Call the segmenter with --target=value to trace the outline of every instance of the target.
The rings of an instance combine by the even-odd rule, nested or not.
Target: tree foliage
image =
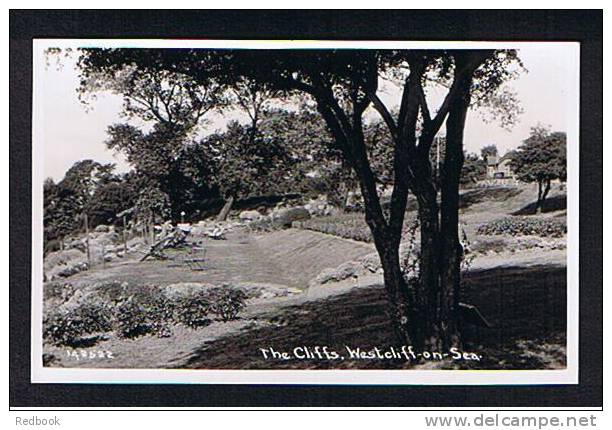
[[[465,186],[474,184],[486,177],[486,160],[473,153],[469,153],[465,155],[464,165],[463,163],[461,178],[461,184]]]
[[[125,175],[103,184],[97,188],[85,206],[84,211],[89,215],[89,222],[93,228],[100,224],[114,224],[122,220],[117,219],[117,214],[134,206],[137,193],[133,185]]]
[[[519,180],[538,184],[538,194],[537,207],[539,211],[543,202],[546,198],[551,188],[551,181],[556,180],[565,181],[567,176],[566,133],[562,132],[552,132],[541,126],[537,126],[531,129],[530,135],[517,150],[512,158],[511,166]]]
[[[483,147],[481,149],[480,153],[482,158],[486,161],[488,156],[497,156],[498,154],[498,150],[496,145],[495,144],[491,144]]]
[[[82,226],[83,216],[99,196],[101,190],[117,179],[113,172],[114,164],[104,164],[88,159],[74,163],[68,170],[62,180],[56,184],[50,179],[46,180],[43,187],[44,199],[44,215],[45,235],[47,240],[60,239],[79,230]]]

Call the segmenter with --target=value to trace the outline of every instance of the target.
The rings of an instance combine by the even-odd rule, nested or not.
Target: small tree
[[[530,135],[517,150],[512,160],[511,165],[518,179],[525,182],[538,183],[538,195],[536,205],[536,212],[540,214],[544,202],[551,188],[551,181],[557,179],[565,182],[567,173],[566,148],[566,132],[552,132],[541,126],[532,128]]]

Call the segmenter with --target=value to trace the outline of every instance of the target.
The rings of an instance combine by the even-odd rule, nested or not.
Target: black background
[[[602,341],[602,76],[602,11],[524,10],[464,11],[265,11],[37,10],[33,11],[11,10],[10,17],[10,231],[9,239],[10,297],[10,407],[181,407],[297,406],[324,407],[344,406],[413,407],[602,407]],[[580,385],[500,386],[360,386],[187,385],[30,384],[31,243],[31,116],[32,96],[32,38],[159,38],[252,39],[430,40],[539,41],[581,41],[580,176]]]

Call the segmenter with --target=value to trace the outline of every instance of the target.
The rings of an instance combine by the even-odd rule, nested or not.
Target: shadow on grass
[[[459,209],[465,209],[475,204],[481,203],[485,201],[503,201],[514,197],[522,192],[520,188],[498,186],[500,187],[488,187],[468,190],[460,194],[459,203]]]
[[[567,208],[566,195],[557,195],[559,196],[550,197],[545,200],[542,205],[542,213],[564,210]],[[532,215],[536,213],[537,209],[537,202],[533,202],[528,205],[511,214],[514,215]]]
[[[377,347],[397,346],[387,311],[384,289],[379,286],[355,289],[348,293],[284,308],[274,314],[260,316],[259,327],[247,329],[230,337],[221,338],[206,344],[192,353],[187,362],[179,366],[193,368],[275,369],[290,368],[387,368],[391,369],[407,367],[405,361],[381,360],[265,360],[259,348],[273,348],[278,351],[290,351],[299,346],[325,346],[342,353],[346,353],[345,346],[359,347],[365,350]],[[544,368],[565,365],[565,316],[566,270],[562,267],[539,266],[528,268],[501,268],[474,272],[465,278],[462,300],[476,306],[495,328],[489,329],[464,326],[464,350],[478,351],[483,357],[482,361],[467,367],[494,369]],[[540,345],[551,345],[555,363],[550,363],[550,353],[541,358],[538,351],[532,353],[528,349]]]

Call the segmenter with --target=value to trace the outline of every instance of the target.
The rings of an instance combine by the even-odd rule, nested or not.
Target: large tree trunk
[[[386,221],[378,195],[375,178],[368,161],[361,124],[361,117],[354,118],[355,130],[353,136],[353,151],[350,155],[353,162],[353,167],[359,180],[359,185],[364,201],[366,222],[370,228],[383,270],[385,289],[389,304],[390,316],[393,323],[398,341],[406,345],[415,345],[415,336],[418,332],[417,327],[418,321],[415,314],[415,309],[413,300],[414,294],[405,281],[399,256],[399,250],[401,239],[401,232],[407,201],[407,185],[404,177],[397,185],[391,198],[390,213],[395,212],[395,216],[389,215],[389,219],[394,219],[396,224]]]
[[[463,134],[473,73],[493,51],[467,51],[455,53],[455,77],[448,94],[436,115],[432,117],[427,105],[422,84],[422,78],[427,65],[423,58],[416,56],[408,60],[410,68],[396,120],[376,94],[378,78],[376,61],[359,80],[369,99],[364,103],[355,87],[352,93],[352,112],[347,112],[335,99],[331,86],[317,75],[313,79],[313,86],[299,86],[314,96],[319,110],[335,137],[336,143],[357,174],[366,211],[366,221],[371,231],[381,261],[392,318],[401,341],[418,348],[426,348],[437,351],[459,344],[458,306],[462,255],[458,233],[458,188],[463,159]],[[394,185],[388,217],[383,213],[377,193],[375,179],[369,163],[363,136],[362,114],[371,102],[388,126],[394,142]],[[418,278],[405,279],[399,256],[399,249],[409,189],[413,192],[417,199],[421,224],[421,256]],[[433,140],[446,119],[447,123],[447,146],[440,187],[441,205],[438,200],[437,177],[432,176],[429,154]],[[416,133],[420,115],[423,127],[420,133]]]
[[[392,243],[387,242],[380,246],[376,246],[380,257],[384,275],[384,284],[386,293],[390,308],[389,315],[393,323],[397,339],[404,345],[414,345],[416,341],[415,336],[417,334],[416,325],[418,322],[415,317],[414,310],[411,305],[410,292],[402,271],[399,256],[399,247]]]
[[[440,291],[440,278],[439,274],[440,262],[440,241],[439,210],[436,192],[432,182],[424,186],[414,187],[413,191],[417,197],[418,209],[418,215],[420,223],[420,251],[419,274],[420,279],[418,284],[417,301],[418,306],[417,311],[420,324],[417,338],[419,347],[437,349],[440,345],[439,337],[440,333],[438,322],[438,310]]]
[[[216,221],[225,221],[227,218],[234,202],[234,198],[235,197],[231,196],[226,200],[226,202],[219,213],[216,218]]]
[[[441,249],[441,263],[440,271],[441,289],[439,315],[442,331],[441,339],[445,348],[459,345],[461,341],[459,329],[458,312],[461,282],[461,264],[463,257],[463,251],[459,239],[459,184],[464,160],[463,147],[463,139],[466,117],[469,106],[469,86],[466,82],[463,93],[450,108],[447,123],[447,140],[441,187],[441,236],[442,240]]]

